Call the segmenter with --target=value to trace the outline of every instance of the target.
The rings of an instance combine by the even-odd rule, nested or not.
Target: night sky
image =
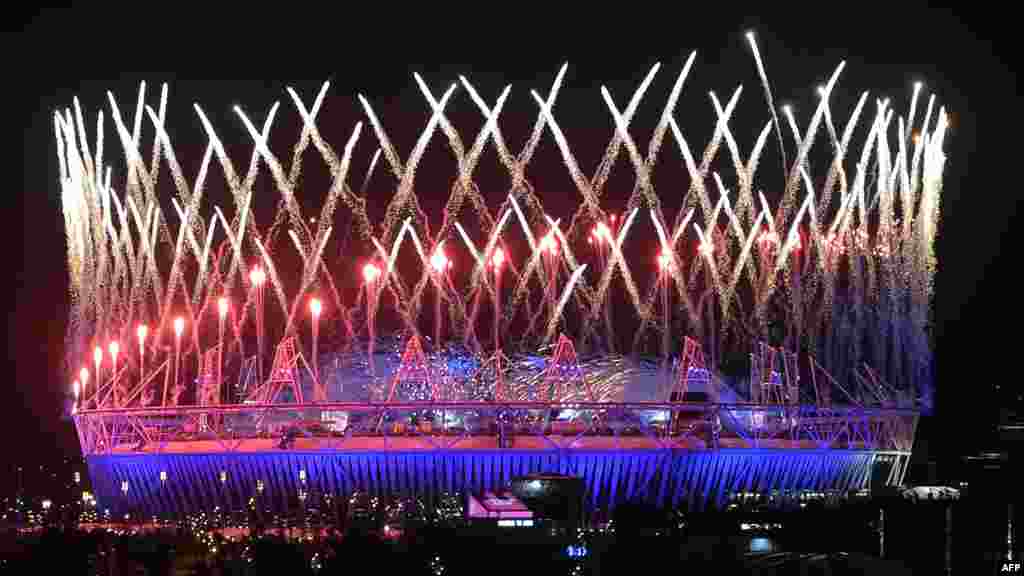
[[[135,5],[134,10],[168,10],[152,21],[129,20],[129,14],[54,10],[10,19],[4,42],[7,92],[25,100],[4,117],[23,128],[24,181],[6,189],[7,222],[21,224],[21,262],[13,267],[15,319],[8,322],[8,378],[0,393],[0,431],[8,463],[50,464],[79,453],[73,426],[60,418],[68,383],[60,362],[68,303],[64,240],[52,115],[80,97],[92,139],[99,107],[107,114],[107,159],[124,157],[110,127],[106,90],[113,90],[125,115],[132,115],[140,79],[150,84],[148,102],[156,106],[160,82],[170,83],[168,122],[172,142],[191,182],[207,140],[190,104],[201,103],[236,163],[250,155],[252,142],[230,110],[237,103],[259,125],[273,101],[282,101],[270,146],[285,159],[301,123],[284,89],[292,85],[309,104],[325,79],[333,82],[317,125],[339,151],[357,121],[366,119],[355,97],[358,92],[370,99],[404,160],[430,113],[411,75],[419,71],[436,96],[464,73],[490,105],[507,83],[513,89],[500,126],[516,153],[538,112],[528,90],[546,95],[561,64],[570,64],[555,113],[588,176],[613,131],[599,88],[607,84],[620,110],[655,61],[663,65],[630,131],[643,150],[679,70],[691,50],[698,54],[675,114],[693,149],[702,149],[713,130],[714,111],[706,92],[713,89],[724,102],[740,83],[745,89],[731,127],[745,158],[768,112],[744,31],[755,28],[778,103],[792,103],[803,131],[812,111],[815,89],[844,58],[848,62],[832,101],[837,125],[843,125],[862,89],[871,92],[865,116],[873,116],[875,96],[892,96],[897,113],[906,114],[913,83],[920,80],[952,114],[938,244],[939,267],[934,304],[938,362],[937,415],[923,423],[919,436],[921,453],[940,460],[984,445],[1001,405],[1021,404],[1017,334],[1020,296],[1015,277],[1016,249],[1011,233],[1020,196],[1017,161],[1008,154],[1018,143],[1020,117],[1014,61],[1016,31],[992,14],[980,19],[940,13],[889,14],[876,20],[861,6],[818,5],[829,19],[750,17],[644,13],[600,20],[533,17],[492,16],[491,4],[447,18],[390,15],[311,13],[306,24],[281,3],[237,15],[185,14],[186,6]],[[572,190],[563,218],[579,202],[547,128],[530,172],[545,204],[544,188]],[[421,167],[439,161],[440,169],[425,168],[417,186],[422,202],[432,181],[439,185],[438,203],[446,199],[453,161],[437,135]],[[449,113],[464,140],[472,140],[484,121],[461,88]],[[758,173],[759,185],[769,189],[781,176],[773,137]],[[377,141],[365,126],[353,169],[360,180]],[[491,173],[498,201],[508,188],[491,150],[481,162]],[[621,186],[631,190],[634,174],[623,153],[618,160]],[[318,206],[324,188],[313,174],[307,182],[315,192],[304,206]],[[391,184],[382,159],[374,181],[381,190]],[[682,166],[674,143],[660,154]],[[465,18],[498,19],[493,31]],[[0,471],[0,492],[9,489],[11,477]],[[124,174],[115,163],[115,184]],[[151,132],[144,139],[148,156]]]

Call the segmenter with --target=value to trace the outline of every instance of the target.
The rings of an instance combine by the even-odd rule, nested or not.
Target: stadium
[[[538,113],[522,148],[514,152],[499,126],[509,87],[490,104],[465,77],[438,96],[416,75],[430,118],[403,160],[368,99],[358,97],[368,128],[357,122],[339,150],[329,143],[316,122],[330,85],[309,102],[288,89],[300,138],[291,149],[270,150],[270,135],[279,107],[274,104],[260,129],[239,106],[234,111],[250,141],[252,157],[233,159],[204,109],[193,105],[208,142],[198,164],[183,166],[168,136],[166,84],[154,110],[142,85],[133,117],[124,117],[113,94],[91,132],[78,102],[54,117],[72,292],[66,360],[76,428],[100,506],[120,515],[159,516],[244,507],[255,498],[272,509],[287,510],[312,495],[397,494],[436,499],[440,494],[500,492],[516,478],[542,472],[582,478],[585,507],[606,509],[637,499],[661,506],[719,507],[735,492],[852,491],[903,483],[919,413],[930,411],[933,361],[928,327],[947,117],[931,96],[920,118],[918,85],[904,113],[863,93],[843,125],[835,126],[830,98],[844,65],[819,89],[818,102],[802,133],[790,108],[768,109],[749,156],[742,157],[729,123],[741,91],[723,103],[710,92],[715,128],[703,150],[691,147],[674,111],[696,54],[678,72],[644,153],[628,129],[660,67],[655,65],[626,104],[600,90],[614,126],[593,178],[585,175],[553,111],[567,68],[560,69],[547,96],[530,92]],[[545,138],[564,165],[579,201],[565,213],[565,191],[547,190],[529,162]],[[446,195],[416,187],[428,146],[447,147],[457,166]],[[483,122],[478,133],[460,132],[445,113],[456,97],[475,107]],[[759,160],[777,139],[784,178],[755,178]],[[655,173],[664,156],[683,168],[685,177],[668,187]],[[111,126],[125,172],[114,179],[103,136]],[[613,168],[634,173],[629,190],[606,191]],[[487,169],[506,181],[498,195],[476,183]],[[379,191],[368,185],[381,159],[392,177]],[[316,169],[325,185],[311,209]],[[356,156],[367,145],[374,151],[368,163]],[[498,166],[480,165],[490,148]],[[773,97],[757,57],[767,99]],[[367,166],[360,186],[355,166]],[[153,146],[143,150],[144,126]]]

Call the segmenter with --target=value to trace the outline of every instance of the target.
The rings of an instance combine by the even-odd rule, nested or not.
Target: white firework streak
[[[640,296],[633,280],[624,256],[620,250],[628,232],[635,220],[639,208],[634,208],[618,231],[618,235],[610,245],[612,253],[608,263],[600,279],[597,289],[598,296],[591,305],[590,319],[596,319],[600,313],[601,297],[607,290],[616,269],[620,269],[628,292],[632,298],[634,306],[642,319],[648,317],[648,312],[641,302]]]
[[[753,50],[758,71],[767,100],[768,105],[776,131],[782,163],[783,170],[785,170],[787,165],[787,160],[785,150],[784,139],[776,110],[776,108],[764,65],[754,36],[752,32],[748,32],[746,35],[748,42]]]
[[[531,250],[531,254],[518,279],[513,295],[513,307],[516,307],[527,290],[529,280],[534,273],[539,267],[539,263],[544,251],[542,247],[534,241],[532,232],[527,232],[527,238],[529,242]],[[529,229],[518,208],[518,204],[513,199],[511,204],[516,213],[520,216],[522,225],[525,231]],[[548,279],[543,276],[543,270],[537,272],[538,278],[543,287],[548,283]],[[558,221],[554,221],[553,226],[549,223],[551,230],[557,229]],[[532,321],[531,327],[527,329],[528,333],[532,328]]]
[[[149,172],[142,163],[142,159],[135,141],[128,133],[123,123],[112,92],[107,92],[111,107],[113,120],[127,158],[128,165],[129,189],[136,188],[140,180],[143,188],[137,197],[141,200],[144,192],[147,210],[152,210],[152,218],[149,225],[153,230],[157,230],[164,226],[166,221],[155,194],[154,185]],[[155,255],[154,242],[142,242],[148,246],[145,252],[150,281],[152,282],[157,309],[157,317],[161,319],[161,327],[164,314],[164,304],[162,280],[158,270]],[[141,122],[141,107],[135,121]],[[134,211],[138,221],[138,210]],[[160,334],[155,335],[159,342]]]
[[[553,336],[558,324],[562,311],[572,292],[575,285],[587,267],[585,264],[575,270],[571,276],[568,283],[564,289],[554,313],[548,324],[544,341],[545,343],[549,342]]]
[[[157,134],[166,152],[165,156],[170,167],[174,183],[183,204],[194,207],[191,213],[196,220],[188,222],[187,225],[190,229],[198,226],[198,232],[201,237],[205,234],[198,216],[198,211],[202,194],[202,190],[212,151],[208,145],[195,185],[195,189],[190,191],[188,183],[176,158],[168,136],[164,128],[163,122],[150,107],[145,108],[153,123]],[[191,241],[197,258],[199,255],[198,244],[194,242],[196,237],[190,232]]]
[[[211,218],[210,225],[206,235],[206,240],[202,247],[198,247],[198,242],[196,242],[196,259],[198,266],[198,270],[196,278],[192,300],[193,305],[198,304],[200,292],[205,285],[208,278],[207,272],[208,264],[208,259],[215,229],[216,213]],[[188,235],[193,235],[193,230],[185,225],[186,218],[189,218],[176,200],[172,198],[172,203],[187,234]],[[194,208],[190,206],[186,209],[190,211]]]
[[[298,236],[292,229],[288,232],[293,242],[304,263],[304,271],[300,287],[293,301],[286,326],[285,334],[292,332],[301,301],[301,297],[305,294],[315,279],[315,274],[320,262],[322,262],[322,255],[333,228],[329,227],[316,239],[317,245],[307,252],[304,248]]]
[[[306,230],[300,207],[295,198],[295,192],[287,178],[280,163],[276,157],[270,150],[266,140],[258,131],[239,106],[232,108],[240,118],[254,141],[259,152],[268,166],[277,186],[286,209],[291,219],[292,226],[301,230]]]
[[[449,233],[449,226],[456,222],[457,212],[456,207],[461,206],[463,197],[468,194],[476,205],[483,208],[481,215],[486,226],[493,224],[486,209],[482,195],[476,190],[471,180],[472,174],[478,163],[485,144],[497,128],[497,119],[510,92],[510,87],[506,87],[498,99],[493,110],[489,110],[483,101],[465,78],[460,77],[463,84],[474,98],[478,105],[484,111],[486,118],[483,128],[479,131],[469,152],[465,154],[463,144],[443,111],[443,104],[436,101],[421,78],[417,74],[416,78],[422,93],[438,117],[438,121],[448,138],[459,168],[458,181],[446,205],[442,225],[436,236],[435,244]],[[431,275],[429,266],[425,266],[417,286],[424,286]],[[418,301],[419,294],[422,290],[418,289],[414,300]]]
[[[250,159],[249,169],[244,181],[240,181],[231,161],[227,156],[222,144],[202,110],[196,104],[194,108],[213,146],[235,201],[236,211],[235,215],[237,242],[232,241],[233,257],[224,284],[226,292],[233,290],[244,257],[242,251],[247,230],[255,245],[255,241],[262,238],[253,221],[250,207],[254,191],[253,187],[257,173],[260,155],[258,147],[254,146]],[[262,135],[265,141],[268,137],[278,107],[276,103],[269,111],[263,127]],[[226,230],[230,229],[227,220],[222,220]]]
[[[489,238],[482,251],[478,251],[462,227],[456,223],[456,226],[460,233],[464,241],[477,261],[477,263],[471,275],[471,285],[477,286],[482,283],[487,286],[486,273],[487,260],[493,252],[500,236],[500,234],[507,222],[512,210],[507,208],[504,213],[496,225],[491,232]]]
[[[737,210],[740,214],[747,204],[748,199],[752,204],[752,199],[744,195],[745,191],[752,190],[752,182],[748,182],[748,174],[740,154],[738,146],[726,121],[722,121],[725,113],[714,91],[710,91],[709,96],[715,109],[721,127],[721,131],[733,162],[733,166],[736,173],[739,192],[737,200]],[[768,125],[762,131],[761,143],[763,147],[764,138],[767,134]],[[741,233],[738,237],[738,244],[743,245],[743,238]],[[752,154],[758,154],[759,150],[755,150]],[[719,178],[715,172],[715,179]],[[723,187],[719,186],[720,192]]]
[[[280,309],[283,315],[287,316],[289,312],[288,302],[281,283],[274,263],[269,253],[258,238],[253,238],[257,248],[267,270],[267,275],[270,279],[273,286],[275,295],[277,296]]]
[[[512,183],[510,189],[511,195],[524,188],[528,198],[539,206],[540,202],[526,183],[524,169],[531,159],[547,121],[546,115],[539,111],[531,136],[517,158],[513,158],[506,145],[499,126],[495,125],[491,133],[500,160],[512,177]],[[496,119],[499,108],[496,104],[494,112],[488,108],[473,86],[464,77],[460,77],[471,98],[481,110],[486,117]],[[561,67],[555,79],[547,101],[549,107],[553,106],[558,93],[567,68],[566,64]],[[471,195],[471,199],[478,204],[477,209],[487,225],[491,225],[493,221],[479,192]]]
[[[799,186],[799,167],[803,165],[814,141],[817,129],[828,103],[829,96],[845,66],[845,62],[841,62],[833,73],[820,96],[820,101],[809,125],[806,134],[799,143],[797,156],[792,165],[780,209],[779,223],[784,226],[791,210],[791,204]]]
[[[671,262],[668,272],[674,281],[684,308],[692,321],[698,313],[693,307],[686,288],[686,283],[681,271],[682,267],[674,246],[685,225],[692,217],[694,210],[690,209],[684,218],[683,224],[671,240],[669,238],[658,214],[652,208],[651,215],[663,252],[671,257]],[[652,310],[654,305],[653,300],[653,293],[646,303],[647,310]]]
[[[406,302],[404,287],[398,281],[394,274],[394,266],[404,235],[411,230],[411,218],[407,218],[399,230],[397,237],[393,241],[390,254],[379,239],[372,237],[371,239],[378,253],[385,263],[385,270],[382,280],[377,280],[383,284],[379,289],[388,288],[396,298],[396,306],[401,317],[412,334],[419,333]],[[374,307],[373,314],[375,314],[380,304],[380,297],[374,299]]]
[[[292,87],[286,87],[286,91],[291,98],[303,120],[303,129],[298,142],[293,151],[288,182],[289,188],[293,190],[297,189],[301,166],[301,157],[311,141],[328,163],[332,175],[335,179],[339,168],[335,157],[324,148],[329,149],[320,137],[315,125],[315,121],[330,84],[325,81],[313,104],[311,111],[307,112],[301,100]],[[317,239],[324,234],[324,230],[330,220],[321,218],[318,222],[317,234],[315,239],[303,220],[300,230],[306,233],[306,241],[316,246]],[[326,211],[332,213],[337,197],[337,192],[333,198],[329,197],[323,208]],[[356,129],[357,134],[361,128],[361,123],[358,123]]]
[[[856,107],[847,122],[841,142],[835,144],[836,150],[833,161],[825,181],[817,210],[818,218],[824,218],[832,196],[832,191],[837,178],[843,184],[840,193],[841,200],[845,195],[846,172],[843,166],[849,147],[849,142],[868,98],[868,92],[863,92]]]
[[[637,177],[630,203],[630,225],[638,203],[649,201],[662,247],[675,246],[693,217],[693,209],[680,211],[671,235],[665,229],[651,178],[663,131],[672,129],[691,179],[686,201],[701,204],[703,224],[695,229],[702,244],[714,243],[714,253],[707,253],[707,281],[718,293],[723,315],[727,320],[738,283],[747,268],[755,285],[755,318],[763,317],[779,272],[808,274],[814,266],[825,285],[815,297],[816,273],[801,290],[809,298],[822,298],[822,314],[833,295],[839,269],[833,264],[839,243],[849,243],[851,262],[850,294],[856,303],[876,303],[875,286],[889,290],[889,298],[866,312],[895,323],[896,292],[906,286],[912,296],[906,312],[924,326],[934,270],[934,243],[945,158],[942,147],[948,119],[943,109],[933,129],[931,119],[935,97],[931,95],[922,121],[918,120],[919,85],[915,89],[905,119],[880,102],[849,189],[844,162],[867,95],[862,95],[841,136],[836,131],[827,100],[843,66],[835,69],[805,134],[801,134],[790,109],[785,113],[799,153],[787,168],[784,199],[774,217],[762,192],[754,201],[754,176],[771,124],[765,124],[745,165],[728,123],[740,95],[738,89],[724,108],[713,93],[710,97],[719,121],[698,165],[670,113],[693,55],[673,89],[646,159],[628,134],[629,123],[658,66],[648,73],[624,112],[619,114],[607,89],[601,92],[616,124],[611,141],[593,179],[586,181],[551,111],[566,69],[562,68],[546,101],[531,93],[540,106],[534,132],[517,159],[508,150],[497,122],[509,91],[507,86],[490,109],[465,77],[458,78],[486,119],[468,150],[443,112],[454,87],[436,101],[420,77],[415,80],[433,112],[404,167],[365,100],[361,99],[380,141],[369,171],[383,152],[400,182],[383,227],[383,240],[394,238],[389,255],[378,240],[370,238],[388,263],[387,286],[395,292],[404,321],[414,325],[413,308],[431,275],[422,276],[410,302],[393,265],[401,236],[408,231],[423,261],[427,255],[415,228],[428,226],[414,192],[415,170],[436,127],[444,131],[458,163],[458,175],[434,246],[442,245],[447,224],[453,222],[476,260],[470,291],[487,285],[486,264],[513,209],[535,253],[536,245],[524,208],[555,222],[543,209],[524,172],[545,127],[550,127],[565,163],[583,199],[567,230],[555,229],[574,279],[558,308],[560,317],[570,293],[598,307],[616,268],[622,268],[629,288],[634,288],[620,250],[624,232],[612,245],[611,264],[603,271],[596,295],[591,296],[569,243],[578,216],[604,217],[598,202],[619,149],[624,145]],[[164,84],[158,113],[145,105],[145,84],[140,85],[136,113],[130,133],[110,92],[111,116],[129,166],[123,201],[112,184],[110,168],[104,166],[103,114],[97,115],[95,143],[89,142],[80,103],[54,117],[72,286],[73,321],[80,338],[109,336],[108,327],[121,332],[152,298],[162,325],[179,289],[188,308],[212,294],[210,251],[217,227],[199,217],[207,167],[216,153],[238,209],[232,222],[215,206],[233,256],[226,283],[215,270],[224,292],[229,293],[250,241],[267,264],[279,302],[293,309],[319,271],[332,276],[322,259],[337,199],[345,201],[364,230],[370,230],[364,200],[352,192],[345,181],[348,159],[339,159],[314,125],[329,85],[324,83],[309,111],[290,87],[288,92],[305,124],[287,174],[268,149],[269,129],[277,107],[273,107],[261,134],[239,113],[256,144],[245,181],[241,181],[202,111],[195,106],[210,140],[194,185],[185,180],[165,128],[167,88]],[[304,263],[300,291],[288,304],[249,208],[260,159],[269,165],[284,207],[276,213],[296,224],[289,235]],[[332,185],[315,234],[306,227],[294,196],[302,164],[297,160],[312,141],[330,168]],[[499,223],[493,223],[473,178],[488,140],[493,141],[502,164],[513,180]],[[812,188],[808,155],[820,122],[824,121],[833,156],[820,194]],[[163,153],[178,193],[172,201],[180,221],[174,240],[155,191]],[[750,255],[763,223],[769,231],[788,230],[781,247],[758,277]],[[482,255],[455,220],[465,198],[472,200],[490,238]],[[735,211],[721,176],[709,169],[723,138],[738,178]],[[146,166],[140,153],[141,115],[148,114],[155,128],[151,164]],[[809,220],[814,255],[790,260],[804,219]],[[157,254],[158,235],[172,256],[169,275],[162,274]],[[722,198],[713,207],[704,183],[712,174]],[[808,193],[796,217],[788,218],[801,185]],[[671,271],[682,295],[688,293],[680,265]],[[412,207],[417,216],[398,225],[398,208]],[[830,198],[838,182],[840,198],[834,214],[828,218]],[[909,348],[927,353],[927,344],[914,332]],[[183,271],[195,255],[199,276],[187,279]],[[636,293],[631,295],[643,321],[649,311]],[[868,226],[878,210],[878,232],[872,240]],[[891,150],[886,135],[894,127],[898,145]],[[727,229],[718,231],[716,224],[723,210]],[[772,99],[758,54],[758,70]],[[802,297],[796,308],[814,304]],[[690,268],[692,283],[701,266]]]
[[[395,150],[368,101],[360,94],[359,99],[371,121],[387,160],[399,181],[399,187],[394,197],[387,207],[387,214],[384,224],[385,228],[383,239],[388,239],[396,222],[398,210],[407,202],[417,203],[416,197],[412,193],[412,186],[414,182],[416,167],[426,147],[442,116],[441,113],[457,86],[453,83],[442,97],[440,102],[432,105],[433,112],[425,128],[421,133],[404,167]],[[416,75],[418,82],[422,83],[421,79]]]

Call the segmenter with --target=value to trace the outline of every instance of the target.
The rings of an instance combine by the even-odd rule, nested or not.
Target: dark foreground
[[[611,521],[579,528],[552,525],[513,528],[454,520],[424,523],[408,522],[396,528],[374,519],[348,519],[343,527],[212,529],[197,530],[186,523],[154,529],[114,525],[90,530],[54,527],[28,532],[7,531],[0,541],[0,573],[23,574],[171,575],[344,574],[359,569],[387,574],[478,575],[491,573],[540,574],[636,574],[667,569],[712,569],[724,574],[940,574],[945,572],[944,506],[890,507],[885,524],[885,559],[878,559],[881,551],[877,505],[865,504],[837,510],[809,509],[792,512],[743,511],[696,514],[670,513],[629,506],[620,507]],[[990,532],[961,510],[960,538],[953,548],[955,573],[996,574],[999,570],[975,552],[980,537]],[[994,551],[994,543],[981,546]]]

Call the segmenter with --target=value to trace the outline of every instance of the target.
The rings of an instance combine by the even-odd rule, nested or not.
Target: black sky
[[[1011,232],[1021,194],[1016,157],[1021,110],[1017,96],[1014,23],[995,14],[961,16],[939,11],[873,15],[874,8],[819,3],[815,20],[805,14],[789,18],[652,12],[629,15],[630,6],[580,9],[581,21],[547,17],[533,7],[517,5],[520,17],[491,3],[450,15],[405,15],[397,5],[389,15],[310,11],[310,16],[286,14],[290,7],[279,3],[270,8],[249,7],[240,14],[188,13],[185,5],[135,4],[131,12],[45,11],[9,21],[4,45],[10,82],[6,92],[26,99],[7,117],[23,127],[24,182],[6,189],[7,221],[21,223],[21,262],[12,267],[16,309],[8,330],[8,379],[0,389],[0,433],[11,462],[49,463],[78,450],[71,424],[59,419],[66,382],[60,364],[67,301],[63,220],[60,211],[52,114],[79,96],[94,128],[97,108],[109,110],[105,90],[113,90],[129,114],[140,80],[148,80],[152,103],[159,83],[170,82],[172,139],[206,145],[190,105],[200,101],[223,136],[233,126],[230,106],[239,104],[260,121],[273,101],[282,100],[282,112],[297,120],[283,87],[293,85],[308,103],[326,78],[333,81],[327,104],[336,124],[323,131],[338,148],[362,114],[354,95],[363,92],[385,117],[411,119],[407,129],[384,120],[404,157],[429,114],[411,75],[419,71],[435,93],[464,73],[491,103],[505,84],[512,84],[511,102],[531,125],[536,111],[528,90],[546,94],[562,62],[571,64],[556,114],[574,144],[594,133],[598,151],[579,153],[594,160],[611,134],[598,86],[607,84],[620,108],[655,61],[664,65],[639,117],[653,124],[686,56],[694,49],[698,54],[676,116],[701,147],[711,133],[713,111],[706,94],[713,89],[724,101],[741,82],[745,88],[740,107],[752,119],[749,132],[733,127],[745,156],[765,115],[764,99],[742,32],[754,28],[779,102],[792,102],[805,123],[815,87],[845,58],[847,67],[840,80],[839,98],[854,99],[863,90],[894,97],[901,113],[914,81],[921,80],[953,114],[943,199],[935,305],[938,363],[938,415],[922,430],[928,452],[940,457],[980,444],[999,404],[1019,395],[1017,245]],[[482,123],[478,113],[464,104],[468,120],[462,137],[471,138]],[[134,14],[160,9],[167,12],[145,22]],[[1011,393],[994,396],[993,383],[999,379]],[[760,178],[768,179],[778,168],[764,166]],[[120,156],[112,138],[106,157]],[[249,137],[236,132],[248,156]],[[587,18],[605,11],[626,16]],[[193,178],[198,156],[185,171]],[[645,148],[649,132],[636,139]],[[542,152],[559,158],[553,146]],[[503,120],[502,130],[516,132]]]

